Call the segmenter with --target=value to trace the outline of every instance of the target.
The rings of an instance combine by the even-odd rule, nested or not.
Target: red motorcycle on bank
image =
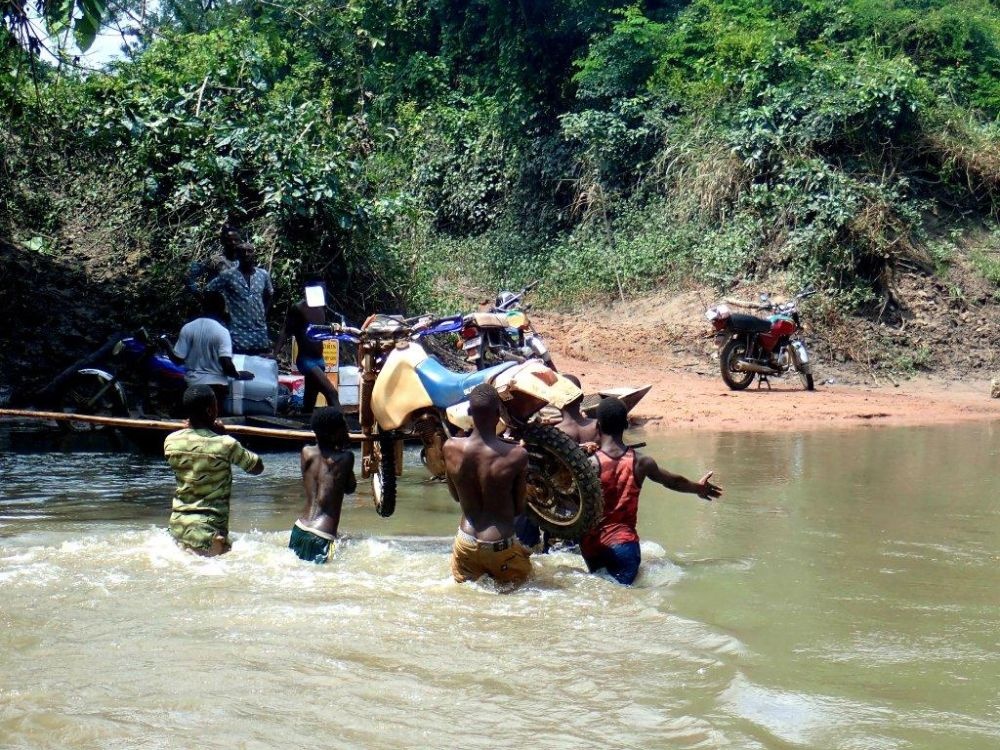
[[[774,304],[767,293],[761,295],[759,304],[737,302],[723,303],[709,309],[705,314],[715,330],[716,343],[721,347],[719,358],[721,376],[731,390],[745,390],[756,377],[770,386],[768,378],[780,376],[793,369],[797,372],[806,390],[814,390],[814,379],[809,355],[804,343],[794,335],[801,329],[798,307],[799,301],[815,294],[815,289],[799,293],[786,303]],[[728,304],[757,309],[772,313],[767,319],[746,314],[732,312]]]

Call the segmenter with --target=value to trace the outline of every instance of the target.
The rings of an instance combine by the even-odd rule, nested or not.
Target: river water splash
[[[237,476],[234,486],[234,550],[223,558],[205,560],[180,552],[164,529],[174,479],[162,459],[120,454],[0,454],[0,748],[442,747],[510,743],[549,748],[991,748],[1000,746],[1000,625],[997,618],[1000,541],[1000,428],[984,424],[951,428],[837,431],[772,435],[712,434],[649,438],[649,452],[688,476],[713,467],[727,495],[713,505],[649,485],[641,503],[642,573],[633,589],[587,574],[577,554],[535,556],[536,578],[525,590],[504,597],[485,585],[456,585],[447,564],[458,509],[442,485],[425,481],[411,454],[395,517],[384,521],[373,514],[367,482],[345,508],[342,540],[330,565],[303,564],[284,546],[301,501],[297,456],[267,455],[264,477]]]

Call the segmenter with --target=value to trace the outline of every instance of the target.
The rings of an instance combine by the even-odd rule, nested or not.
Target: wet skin
[[[495,435],[495,429],[499,419],[499,407],[473,413],[474,428],[468,437],[452,437],[444,443],[444,454],[449,490],[463,510],[460,529],[482,541],[499,541],[514,534],[514,518],[525,511],[527,452],[522,446],[503,440]]]
[[[579,444],[599,442],[600,436],[597,424],[597,420],[585,417],[580,411],[581,398],[565,407],[562,411],[562,420],[554,426]]]
[[[305,446],[301,454],[301,466],[306,503],[298,520],[305,526],[333,536],[337,536],[344,495],[356,492],[356,478],[354,472],[354,453],[343,447]]]

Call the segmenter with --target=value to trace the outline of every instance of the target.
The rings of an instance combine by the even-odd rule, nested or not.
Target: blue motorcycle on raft
[[[142,416],[180,417],[182,396],[186,387],[185,368],[176,364],[162,351],[159,342],[151,339],[145,329],[140,329],[131,336],[115,335],[101,347],[64,370],[39,393],[39,400],[62,412],[101,416],[128,417],[135,413]],[[70,421],[64,423],[70,430],[82,432],[103,429],[93,423]]]
[[[164,336],[154,339],[142,328],[130,336],[116,334],[100,348],[75,363],[61,373],[37,395],[40,402],[64,413],[94,416],[156,418],[182,418],[182,398],[187,385],[185,378],[186,368],[173,362],[168,355],[171,342]],[[260,419],[273,416],[288,401],[280,392],[276,362],[265,358],[235,355],[232,360],[255,375],[252,381],[232,381],[228,398],[220,406],[221,413],[232,416]],[[105,426],[89,422],[71,420],[59,423],[70,432],[101,431]]]
[[[509,439],[522,442],[528,451],[527,508],[540,527],[563,539],[578,539],[600,519],[603,503],[600,481],[586,454],[573,440],[555,428],[542,422],[541,411],[549,405],[559,409],[578,398],[582,392],[570,381],[538,360],[505,363],[474,372],[452,372],[427,352],[421,342],[422,337],[462,331],[463,316],[406,318],[388,315],[371,315],[359,329],[340,324],[308,326],[307,335],[314,340],[335,339],[357,345],[360,380],[359,415],[362,437],[362,477],[371,477],[376,511],[385,518],[393,514],[396,502],[396,477],[402,473],[402,441],[415,438],[423,444],[423,462],[434,477],[445,478],[443,444],[448,437],[473,426],[468,411],[468,396],[474,387],[484,382],[495,386],[502,400],[500,427]]]

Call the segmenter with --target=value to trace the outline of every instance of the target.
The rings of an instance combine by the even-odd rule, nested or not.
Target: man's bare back
[[[525,477],[528,458],[527,451],[519,445],[505,441],[493,435],[482,436],[475,429],[469,437],[450,439],[443,445],[449,488],[455,498],[459,502],[463,512],[460,529],[482,541],[497,541],[513,535],[513,518],[524,511]]]
[[[480,384],[469,395],[469,412],[475,425],[469,437],[452,438],[445,442],[444,453],[449,490],[456,501],[460,503],[463,513],[452,551],[451,569],[454,579],[459,583],[478,580],[484,576],[491,577],[501,592],[510,592],[526,582],[532,576],[531,553],[514,536],[514,517],[524,512],[525,505],[528,453],[522,446],[497,437],[501,406],[499,394],[492,385]]]
[[[332,536],[337,535],[344,496],[356,491],[356,479],[353,471],[355,455],[348,449],[323,449],[318,446],[307,446],[302,449],[301,465],[306,503],[298,522],[305,526]]]
[[[596,420],[587,418],[582,416],[578,418],[564,413],[563,418],[555,427],[566,434],[579,444],[598,442],[600,435]]]

